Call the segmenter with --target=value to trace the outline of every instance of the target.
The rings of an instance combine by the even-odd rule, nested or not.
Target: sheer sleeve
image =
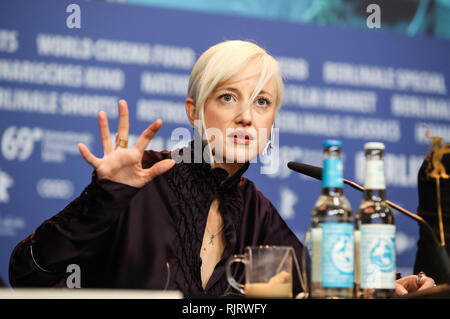
[[[67,267],[72,264],[78,265],[82,271],[81,282],[82,287],[94,287],[99,280],[104,269],[107,258],[109,242],[120,214],[126,212],[132,198],[140,189],[107,180],[98,180],[94,171],[91,183],[85,188],[79,197],[74,200],[60,212],[51,218],[45,221],[30,235],[16,246],[10,257],[9,274],[10,283],[14,287],[35,287],[39,286],[56,287],[66,287],[66,281],[68,276]]]

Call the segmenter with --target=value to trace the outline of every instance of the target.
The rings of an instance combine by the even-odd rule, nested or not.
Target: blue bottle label
[[[352,288],[354,284],[354,253],[353,224],[349,223],[343,223],[327,222],[322,224],[322,287],[329,288]]]
[[[360,259],[361,271],[361,288],[366,289],[372,288],[377,289],[395,289],[396,272],[395,261],[395,225],[378,225],[361,225]]]
[[[330,159],[324,159],[324,165],[322,175],[322,187],[333,188],[343,188],[343,169],[342,160],[338,158],[332,158]]]

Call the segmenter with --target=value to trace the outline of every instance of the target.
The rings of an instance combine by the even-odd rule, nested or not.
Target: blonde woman
[[[94,156],[85,145],[79,144],[80,154],[94,169],[92,181],[79,197],[58,214],[46,221],[16,247],[11,256],[10,269],[11,286],[43,286],[66,287],[68,274],[66,270],[68,265],[75,264],[81,268],[81,287],[160,289],[179,289],[187,296],[222,296],[232,292],[225,275],[225,263],[234,254],[242,254],[246,246],[267,245],[293,246],[298,259],[302,258],[303,246],[282,219],[273,205],[250,181],[242,176],[251,161],[268,147],[273,123],[281,104],[283,85],[277,62],[264,50],[254,43],[243,41],[226,41],[211,47],[200,56],[191,73],[186,102],[186,113],[200,139],[195,139],[186,147],[173,153],[144,151],[163,123],[159,120],[155,121],[142,134],[134,146],[128,148],[129,116],[127,102],[119,101],[119,122],[116,148],[112,147],[108,122],[104,111],[98,114],[100,135],[104,151],[102,159]],[[242,283],[244,278],[243,267],[234,267],[234,277]],[[299,280],[294,272],[294,296],[301,291]]]
[[[122,288],[179,289],[186,295],[223,295],[231,292],[225,274],[225,263],[233,254],[242,253],[247,245],[273,244],[293,246],[300,257],[303,246],[281,218],[275,208],[251,182],[242,176],[249,166],[249,162],[267,147],[272,126],[281,103],[283,85],[276,60],[254,43],[243,41],[226,41],[213,46],[201,55],[191,72],[186,103],[186,112],[202,143],[191,142],[189,146],[175,153],[144,151],[162,124],[158,119],[146,129],[133,147],[127,148],[129,114],[126,101],[120,101],[117,146],[113,148],[105,112],[100,112],[98,117],[104,158],[97,158],[83,144],[78,145],[81,155],[95,170],[91,184],[61,212],[45,222],[31,235],[17,246],[11,257],[10,279],[12,286],[66,286],[66,265],[75,264],[81,266],[81,287],[118,287]],[[244,278],[241,268],[236,278]],[[298,283],[294,290],[301,291]]]

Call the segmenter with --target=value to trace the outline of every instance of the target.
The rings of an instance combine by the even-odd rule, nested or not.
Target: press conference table
[[[111,290],[105,289],[70,289],[52,288],[48,289],[36,288],[23,289],[0,288],[0,299],[183,299],[184,297],[181,291],[140,290],[127,290],[115,289]],[[395,297],[397,299],[450,299],[450,285],[446,284],[442,284],[424,291],[420,292],[411,293],[407,295]]]
[[[183,294],[179,291],[140,290],[102,289],[69,289],[55,288],[51,289],[31,288],[26,289],[22,288],[20,289],[0,288],[0,299],[183,299]]]

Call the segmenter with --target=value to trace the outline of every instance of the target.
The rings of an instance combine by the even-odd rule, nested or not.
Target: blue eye
[[[231,94],[224,94],[220,96],[220,100],[221,99],[226,102],[231,102],[233,98],[232,98]]]
[[[267,99],[263,98],[258,98],[257,101],[256,100],[258,106],[262,106],[263,107],[269,105],[270,103]]]

